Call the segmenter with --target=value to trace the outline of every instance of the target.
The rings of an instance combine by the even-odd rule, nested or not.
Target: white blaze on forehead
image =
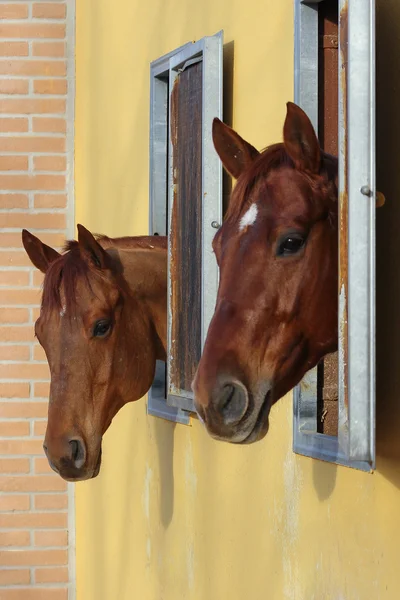
[[[59,314],[60,314],[60,317],[63,317],[66,313],[66,306],[64,305],[62,305],[62,308]]]
[[[241,231],[245,228],[254,224],[256,220],[258,212],[258,208],[257,208],[256,204],[253,203],[241,219],[239,225],[239,231]]]

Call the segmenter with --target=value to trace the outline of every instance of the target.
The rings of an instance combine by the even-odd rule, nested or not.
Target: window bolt
[[[369,186],[370,185],[363,185],[360,190],[363,195],[370,197],[372,196],[372,192]]]

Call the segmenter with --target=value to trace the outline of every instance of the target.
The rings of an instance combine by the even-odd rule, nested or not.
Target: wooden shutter
[[[211,222],[220,222],[222,210],[222,171],[219,159],[213,148],[211,134],[213,117],[222,117],[222,33],[203,39],[170,60],[170,137],[169,190],[169,260],[168,323],[168,404],[187,410],[193,410],[193,396],[191,385],[200,357],[203,343],[214,307],[218,281],[218,270],[211,248],[211,242],[214,232]]]
[[[327,152],[335,156],[338,155],[338,17],[338,0],[325,0],[319,5],[318,14],[319,44],[318,51],[318,134],[321,147]],[[317,376],[317,431],[329,435],[338,435],[338,353],[329,355],[318,365]]]

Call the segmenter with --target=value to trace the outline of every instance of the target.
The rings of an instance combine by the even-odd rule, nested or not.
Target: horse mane
[[[95,234],[95,237],[102,247],[106,248],[115,247],[123,249],[132,249],[136,248],[149,249],[167,249],[168,243],[167,237],[158,235],[152,236],[130,236],[114,238],[110,238],[107,236],[100,234]]]
[[[41,315],[45,318],[54,310],[61,311],[70,317],[74,314],[77,303],[76,290],[78,280],[83,280],[91,290],[89,273],[93,273],[88,264],[81,256],[78,240],[70,240],[65,243],[62,254],[50,264],[44,279],[41,306]],[[95,237],[101,246],[106,249],[112,248],[131,249],[167,249],[167,238],[159,236],[140,236],[132,237],[110,238],[104,235],[96,234]],[[96,270],[96,276],[103,280],[105,278],[100,270]],[[61,297],[61,282],[63,286],[63,301]]]

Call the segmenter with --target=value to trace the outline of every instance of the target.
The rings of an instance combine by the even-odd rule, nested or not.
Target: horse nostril
[[[70,439],[69,443],[71,454],[71,458],[74,464],[77,469],[81,468],[85,464],[86,454],[85,447],[81,439]]]
[[[240,382],[232,382],[223,386],[219,400],[219,410],[226,424],[234,424],[239,422],[245,414],[248,406],[248,395],[245,387]]]

